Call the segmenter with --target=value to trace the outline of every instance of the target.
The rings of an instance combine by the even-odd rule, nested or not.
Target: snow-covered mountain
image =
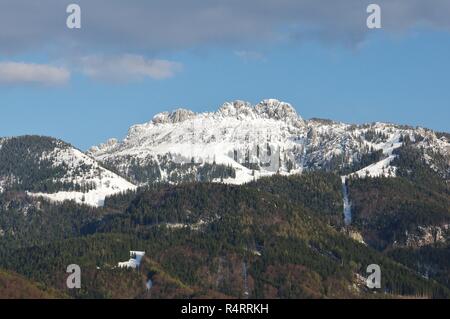
[[[408,127],[384,123],[352,125],[320,119],[303,120],[290,104],[271,99],[265,100],[254,106],[249,103],[241,101],[226,103],[215,112],[197,113],[184,109],[157,114],[150,122],[132,126],[124,141],[111,140],[84,153],[64,142],[50,137],[28,136],[8,138],[0,138],[0,192],[7,190],[25,191],[32,196],[41,196],[54,201],[72,200],[94,206],[102,206],[106,196],[134,189],[140,185],[158,182],[206,181],[242,184],[263,176],[278,174],[288,175],[310,170],[323,170],[336,172],[343,176],[396,176],[395,160],[399,149],[406,143],[419,150],[424,161],[444,178],[450,178],[450,146],[448,134],[438,134],[428,129]]]
[[[25,191],[31,196],[47,198],[52,201],[74,200],[78,203],[82,203],[93,206],[102,206],[106,196],[137,188],[123,178],[99,165],[97,161],[65,142],[51,138],[35,136],[17,137],[0,139],[0,192],[6,189]]]
[[[175,182],[182,180],[208,180],[239,184],[247,182],[259,177],[275,174],[293,174],[308,170],[318,170],[339,171],[342,175],[373,176],[395,176],[396,168],[391,164],[396,156],[395,151],[407,142],[424,151],[424,157],[437,171],[442,166],[433,162],[437,154],[446,161],[443,173],[447,174],[450,166],[450,144],[447,138],[427,129],[408,127],[384,123],[376,123],[361,125],[354,125],[318,119],[304,120],[297,113],[292,105],[271,98],[253,106],[249,102],[237,101],[223,104],[216,112],[206,113],[197,113],[183,108],[158,114],[149,122],[131,127],[127,136],[122,142],[112,138],[103,145],[92,147],[87,154],[98,160],[139,184],[164,181]]]

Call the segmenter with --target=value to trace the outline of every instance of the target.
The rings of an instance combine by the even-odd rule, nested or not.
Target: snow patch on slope
[[[100,182],[96,186],[97,188],[89,191],[85,193],[74,191],[62,191],[55,193],[33,193],[27,192],[28,196],[38,197],[42,197],[51,201],[51,202],[55,202],[74,201],[79,204],[85,204],[94,207],[102,207],[104,203],[106,197],[124,192],[128,190],[133,190],[137,187],[121,178],[117,179],[107,179],[106,183]]]
[[[395,159],[396,155],[392,155],[378,162],[368,166],[354,173],[350,174],[350,176],[354,177],[356,176],[360,178],[371,177],[396,177],[396,167],[390,165],[393,160]]]
[[[348,188],[346,183],[347,179],[345,176],[341,176],[342,187],[343,197],[344,217],[344,221],[345,225],[350,225],[352,220],[351,208],[351,204],[349,198],[348,192]]]

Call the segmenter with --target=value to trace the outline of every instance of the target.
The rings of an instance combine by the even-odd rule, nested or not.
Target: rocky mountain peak
[[[251,116],[254,114],[254,110],[252,105],[251,104],[251,103],[239,100],[238,100],[231,102],[227,102],[222,105],[217,112],[219,114],[223,116],[230,116],[234,117],[245,116]]]
[[[154,116],[153,121],[153,123],[158,124],[177,123],[182,122],[191,118],[195,116],[197,114],[196,113],[190,110],[182,108],[179,108],[172,112],[163,112],[158,114]]]
[[[281,120],[291,119],[292,120],[302,120],[300,116],[299,116],[294,108],[291,104],[274,99],[266,99],[257,104],[255,107],[256,112],[260,115],[264,115],[270,118]]]
[[[291,104],[274,99],[267,99],[262,101],[254,106],[251,103],[239,100],[224,103],[219,109],[217,113],[222,116],[242,118],[244,117],[257,118],[262,118],[286,121],[287,122],[292,122],[295,124],[301,124],[303,121]]]

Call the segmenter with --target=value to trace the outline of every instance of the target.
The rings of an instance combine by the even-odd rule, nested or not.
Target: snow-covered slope
[[[87,185],[85,190],[60,191],[51,194],[39,192],[35,193],[27,193],[33,196],[41,196],[57,202],[61,202],[67,200],[73,200],[77,202],[97,207],[103,206],[106,195],[107,196],[123,192],[129,190],[133,190],[137,188],[125,179],[99,165],[95,160],[78,150],[73,148],[66,148],[62,149],[55,149],[52,153],[44,154],[43,158],[51,159],[55,166],[65,165],[67,168],[66,174],[58,180],[63,183],[74,183],[80,185]],[[86,170],[79,169],[86,166]]]
[[[0,160],[11,162],[7,165],[0,165],[0,187],[5,189],[9,188],[27,191],[30,196],[41,196],[50,200],[60,202],[66,200],[74,200],[78,203],[82,203],[93,206],[102,206],[106,196],[137,188],[135,186],[123,178],[99,165],[97,161],[66,143],[52,138],[32,136],[26,136],[7,139],[2,140],[0,151]]]
[[[259,177],[277,173],[284,174],[300,173],[305,170],[320,170],[347,171],[361,177],[370,176],[395,176],[395,168],[390,164],[395,157],[394,150],[401,147],[406,137],[415,142],[415,146],[448,156],[450,152],[450,145],[445,138],[438,138],[434,132],[421,128],[404,127],[385,123],[377,123],[362,125],[352,125],[325,120],[303,120],[290,104],[271,99],[265,100],[254,106],[249,103],[241,101],[226,103],[215,112],[209,113],[195,113],[189,110],[183,109],[157,114],[150,122],[132,126],[126,138],[120,142],[114,138],[99,146],[92,147],[88,153],[96,159],[114,167],[121,173],[140,183],[170,180],[170,174],[177,170],[179,176],[186,172],[182,168],[197,169],[206,163],[234,167],[235,176],[223,178],[223,182],[241,184]],[[157,174],[141,179],[137,167],[151,167]],[[365,167],[360,165],[366,163],[368,157],[373,160]],[[377,153],[378,158],[369,155]]]

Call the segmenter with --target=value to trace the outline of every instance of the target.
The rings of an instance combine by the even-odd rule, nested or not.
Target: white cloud
[[[66,84],[70,78],[70,72],[66,69],[61,67],[57,67],[45,64],[38,64],[18,62],[0,62],[0,84],[9,84],[7,85],[23,84],[58,85]]]
[[[149,78],[159,80],[173,77],[178,72],[182,70],[182,64],[175,62],[166,60],[152,59],[147,59],[142,56],[138,55],[125,54],[125,55],[109,57],[95,55],[81,58],[78,62],[80,70],[83,74],[89,77],[100,80],[121,82],[141,80],[145,78]]]

